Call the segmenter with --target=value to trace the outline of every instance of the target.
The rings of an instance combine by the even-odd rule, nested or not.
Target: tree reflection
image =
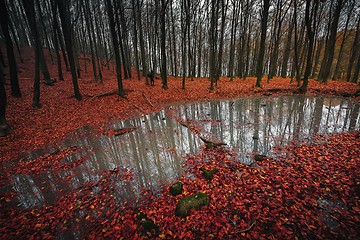
[[[238,153],[239,160],[249,165],[253,161],[251,157],[254,153],[271,154],[272,147],[285,145],[294,139],[302,140],[316,133],[326,133],[355,130],[359,130],[359,104],[346,99],[338,98],[294,96],[278,97],[245,98],[234,101],[216,101],[208,103],[196,103],[179,106],[146,116],[142,118],[125,121],[120,121],[109,127],[116,128],[136,127],[136,130],[121,136],[102,136],[95,138],[90,138],[81,133],[82,139],[70,141],[67,145],[75,143],[85,149],[89,150],[90,157],[88,161],[74,169],[66,171],[49,171],[36,176],[24,175],[17,175],[12,177],[12,181],[2,190],[11,188],[17,192],[19,202],[25,208],[37,206],[45,202],[49,204],[70,189],[75,189],[85,183],[98,180],[101,172],[118,168],[128,169],[134,173],[133,179],[124,181],[120,179],[116,182],[116,194],[122,198],[133,198],[140,193],[142,188],[158,189],[163,182],[175,181],[182,173],[182,162],[186,155],[195,154],[203,144],[197,135],[188,128],[181,126],[168,112],[175,110],[177,119],[190,120],[201,130],[201,135],[206,134],[225,142]],[[36,153],[30,153],[31,158],[36,158]],[[64,181],[71,176],[71,183]]]

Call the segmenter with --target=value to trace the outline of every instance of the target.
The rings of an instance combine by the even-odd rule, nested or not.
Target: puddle
[[[239,160],[246,164],[251,164],[255,153],[271,155],[274,147],[285,145],[295,138],[306,141],[311,139],[312,135],[319,133],[335,133],[360,129],[359,109],[360,105],[347,99],[330,97],[283,96],[281,97],[250,97],[237,100],[207,102],[173,106],[162,111],[148,115],[138,119],[116,122],[108,127],[112,129],[137,128],[120,136],[103,136],[91,138],[90,129],[86,127],[77,130],[72,138],[66,139],[61,145],[62,149],[69,146],[78,146],[85,151],[88,159],[76,167],[69,170],[47,171],[34,175],[16,174],[0,189],[2,193],[9,191],[16,192],[17,198],[1,207],[5,208],[16,205],[25,209],[52,203],[72,189],[76,189],[87,182],[93,182],[99,179],[101,172],[117,168],[125,169],[133,174],[133,178],[117,182],[117,194],[120,199],[132,200],[139,196],[143,188],[150,189],[156,191],[163,183],[172,182],[182,174],[183,159],[188,155],[195,154],[205,143],[192,131],[178,122],[179,118],[200,132],[202,137],[216,141],[222,141],[237,152]],[[25,157],[30,160],[50,152],[54,149],[46,149],[30,153]],[[70,162],[80,156],[74,154],[62,160]],[[11,165],[3,163],[4,169],[12,169]]]

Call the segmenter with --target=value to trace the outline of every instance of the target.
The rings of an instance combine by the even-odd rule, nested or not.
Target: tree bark
[[[161,10],[160,19],[161,25],[160,23],[161,41],[161,61],[162,59],[161,68],[162,88],[164,89],[168,89],[167,80],[167,69],[166,50],[166,38],[165,19],[168,0],[161,0]]]
[[[115,23],[113,11],[113,6],[111,0],[106,0],[106,7],[109,20],[109,26],[113,44],[114,52],[116,64],[116,68],[118,87],[118,95],[125,98],[125,94],[122,83],[121,70],[121,60],[118,45],[118,41],[116,32],[115,27]]]
[[[55,0],[56,3],[58,7],[64,36],[66,48],[67,48],[67,53],[71,71],[73,87],[74,87],[74,93],[75,97],[78,101],[82,99],[82,97],[79,90],[78,82],[76,65],[74,57],[73,43],[72,38],[72,30],[68,28],[71,26],[70,22],[70,18],[68,10],[66,8],[66,3],[62,0]],[[25,1],[27,0],[22,0]]]
[[[261,35],[260,46],[259,55],[257,61],[256,73],[257,75],[256,87],[261,87],[261,81],[263,73],[263,66],[265,51],[265,44],[267,27],[267,23],[269,10],[270,4],[270,0],[263,0],[262,23],[261,21]]]
[[[306,64],[306,68],[305,70],[303,83],[299,90],[301,93],[305,93],[307,91],[308,81],[309,76],[310,76],[312,64],[312,58],[314,39],[314,30],[316,26],[316,20],[318,5],[318,1],[315,1],[313,8],[311,15],[310,16],[311,0],[306,0],[305,19],[305,23],[307,31],[308,42],[308,48]],[[313,26],[311,26],[312,22],[313,20]]]
[[[329,39],[325,50],[324,57],[320,71],[319,76],[319,80],[323,83],[327,83],[328,77],[329,79],[332,64],[334,55],[334,51],[336,39],[338,24],[339,19],[341,11],[343,4],[343,0],[337,0],[337,2],[331,26]]]
[[[11,95],[18,98],[21,97],[21,91],[19,86],[17,68],[16,61],[13,48],[13,44],[10,36],[9,29],[9,17],[6,6],[5,1],[6,0],[0,0],[0,22],[2,31],[5,39],[7,55],[10,71]]]
[[[22,0],[25,12],[26,15],[29,23],[31,33],[34,39],[34,43],[35,61],[35,71],[34,88],[34,92],[33,99],[32,103],[33,107],[39,108],[41,107],[40,102],[40,53],[40,49],[42,46],[41,42],[36,23],[34,0]]]

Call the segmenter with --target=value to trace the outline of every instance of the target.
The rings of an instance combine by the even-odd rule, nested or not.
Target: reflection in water
[[[175,120],[174,116],[183,120],[190,120],[195,123],[197,129],[201,129],[201,135],[220,140],[226,143],[237,152],[240,160],[246,164],[251,164],[253,153],[271,154],[271,149],[275,146],[283,146],[293,139],[308,139],[311,135],[319,133],[333,133],[359,129],[359,104],[342,98],[291,96],[275,97],[246,98],[234,101],[217,101],[205,103],[196,103],[172,107],[163,111],[144,116],[143,118],[117,122],[109,127],[118,129],[122,128],[137,127],[135,131],[119,136],[102,136],[95,138],[87,137],[86,128],[79,130],[76,135],[81,136],[79,140],[71,139],[66,140],[62,147],[77,145],[89,151],[90,155],[89,160],[74,169],[65,171],[48,171],[36,176],[24,175],[13,175],[10,183],[3,187],[0,191],[11,189],[17,193],[17,201],[25,208],[51,203],[71,189],[75,189],[87,182],[93,182],[99,179],[102,170],[111,170],[115,168],[129,169],[135,176],[130,180],[120,180],[116,183],[117,195],[122,199],[131,199],[140,194],[141,188],[158,189],[160,185],[167,181],[172,181],[182,174],[182,161],[186,155],[196,153],[203,144],[199,138],[187,128],[181,125]],[[29,152],[30,158],[35,158],[41,151],[36,154]],[[70,156],[64,160],[69,160],[75,156]],[[71,179],[71,184],[65,179]]]

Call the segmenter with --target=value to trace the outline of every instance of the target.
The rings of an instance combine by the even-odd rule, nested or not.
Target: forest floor
[[[233,161],[232,153],[225,148],[209,149],[202,149],[198,154],[187,159],[184,176],[180,179],[184,185],[184,193],[173,198],[168,192],[170,186],[164,186],[162,193],[156,197],[149,194],[139,208],[146,215],[141,215],[130,206],[118,206],[111,193],[111,181],[101,181],[84,187],[81,194],[77,190],[62,197],[53,205],[33,210],[18,210],[10,211],[2,209],[1,201],[8,202],[11,195],[0,196],[0,231],[3,236],[9,238],[49,238],[60,231],[72,231],[72,224],[86,222],[86,237],[103,238],[149,238],[154,237],[166,239],[181,238],[214,238],[235,239],[241,236],[245,238],[283,239],[344,238],[359,238],[360,218],[360,159],[359,132],[318,137],[319,141],[311,145],[287,146],[282,150],[291,153],[291,157],[287,159],[265,159],[256,169]],[[23,97],[18,99],[9,96],[10,85],[6,85],[8,96],[7,119],[13,130],[6,136],[0,139],[0,154],[2,162],[10,161],[29,151],[46,147],[62,140],[82,126],[89,126],[95,129],[95,135],[104,133],[106,124],[115,119],[127,119],[160,110],[172,104],[193,101],[206,101],[214,99],[229,99],[243,96],[276,95],[292,94],[297,91],[297,82],[291,83],[289,78],[275,78],[267,82],[265,77],[262,83],[262,88],[255,88],[255,77],[249,77],[245,80],[235,78],[233,82],[226,77],[221,78],[215,90],[209,91],[210,82],[207,78],[186,79],[186,90],[181,90],[181,78],[168,77],[168,90],[162,89],[160,79],[155,79],[155,86],[147,86],[143,77],[138,81],[133,71],[133,78],[123,80],[126,99],[114,94],[118,86],[113,71],[104,71],[104,82],[100,83],[93,80],[91,71],[83,73],[78,82],[83,99],[79,101],[74,98],[70,73],[65,73],[65,81],[56,81],[54,86],[41,85],[41,109],[32,108],[33,63],[29,60],[19,66],[20,74],[19,79]],[[205,192],[210,198],[210,204],[204,207],[196,213],[182,219],[173,215],[176,202],[181,198],[198,192]],[[307,95],[333,95],[346,96],[353,95],[357,89],[357,84],[330,81],[325,85],[310,79]],[[212,181],[204,180],[199,172],[200,167],[208,169],[216,168],[220,170]],[[103,179],[112,179],[114,175],[125,178],[130,177],[120,171],[113,171],[104,174]],[[102,187],[95,200],[92,188],[95,184]],[[151,230],[147,230],[144,221],[157,226]],[[9,177],[6,173],[1,173],[1,184]],[[82,215],[76,210],[79,205],[87,215]],[[55,62],[50,68],[50,72],[55,76]],[[188,178],[185,174],[195,174],[195,179]]]

